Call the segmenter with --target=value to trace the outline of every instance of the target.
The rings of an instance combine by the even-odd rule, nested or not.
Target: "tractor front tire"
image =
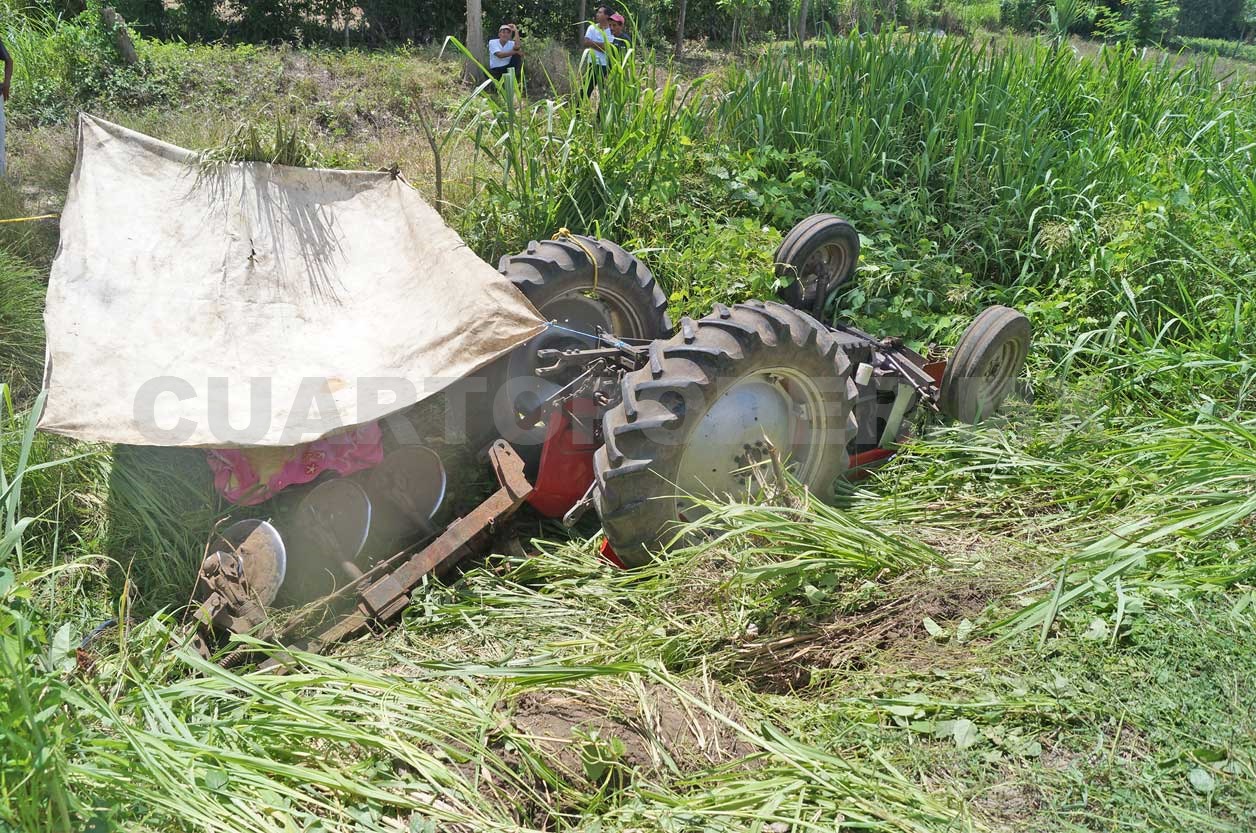
[[[682,319],[678,334],[650,345],[647,365],[623,377],[621,401],[604,415],[604,446],[596,452],[594,501],[615,554],[628,566],[644,565],[681,520],[692,520],[702,514],[691,498],[746,495],[748,466],[766,464],[774,453],[793,469],[794,475],[822,499],[832,499],[835,482],[848,468],[847,442],[855,432],[853,404],[858,394],[852,366],[871,357],[867,345],[834,333],[804,313],[779,303],[752,302],[731,307],[716,305],[712,314],[700,320]]]
[[[964,423],[975,425],[996,412],[1015,384],[1027,357],[1031,339],[1031,326],[1027,317],[1015,309],[997,305],[983,310],[968,327],[957,344],[944,372],[940,390],[939,408],[945,415]]]
[[[821,305],[823,309],[850,280],[857,268],[860,250],[859,235],[850,223],[832,214],[816,214],[803,219],[786,234],[775,254],[775,273],[778,278],[793,278],[790,282],[781,287],[778,294],[782,301],[791,306],[810,313],[816,309],[816,298],[822,278],[826,285],[826,296]]]

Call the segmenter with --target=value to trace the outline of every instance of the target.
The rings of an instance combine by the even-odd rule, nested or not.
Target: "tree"
[[[675,57],[680,58],[683,54],[683,50],[685,27],[685,20],[687,0],[678,0],[678,7],[677,24],[675,44]]]
[[[797,27],[798,39],[800,44],[805,43],[806,34],[806,30],[809,8],[809,0],[800,0],[800,8]]]
[[[464,69],[464,76],[469,80],[479,80],[482,75],[480,68],[476,64],[476,60],[482,64],[486,63],[486,50],[482,24],[483,14],[481,0],[467,0],[466,38],[465,43],[466,48],[472,57],[467,60]]]

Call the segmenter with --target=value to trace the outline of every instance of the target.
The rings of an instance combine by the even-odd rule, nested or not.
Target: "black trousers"
[[[516,55],[511,57],[507,65],[500,67],[490,68],[489,73],[495,79],[499,80],[510,70],[515,70],[517,76],[522,68],[522,63],[521,56]]]
[[[586,88],[585,87],[586,96],[590,96],[594,90],[605,77],[608,73],[608,66],[596,63],[591,63],[586,70],[587,75]]]

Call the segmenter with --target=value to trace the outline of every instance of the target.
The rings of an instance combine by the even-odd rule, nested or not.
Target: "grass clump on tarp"
[[[221,145],[201,151],[198,160],[204,169],[224,164],[258,162],[295,167],[329,167],[326,157],[310,139],[308,132],[297,123],[276,116],[273,126],[273,132],[251,121],[238,123]]]

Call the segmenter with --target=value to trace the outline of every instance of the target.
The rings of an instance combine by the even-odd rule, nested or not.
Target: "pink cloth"
[[[326,437],[306,444],[288,448],[215,449],[208,451],[208,462],[213,473],[215,487],[222,495],[235,504],[247,506],[258,504],[272,497],[287,486],[311,481],[324,471],[333,470],[343,476],[378,465],[383,459],[382,432],[377,422],[360,425],[353,430]]]

